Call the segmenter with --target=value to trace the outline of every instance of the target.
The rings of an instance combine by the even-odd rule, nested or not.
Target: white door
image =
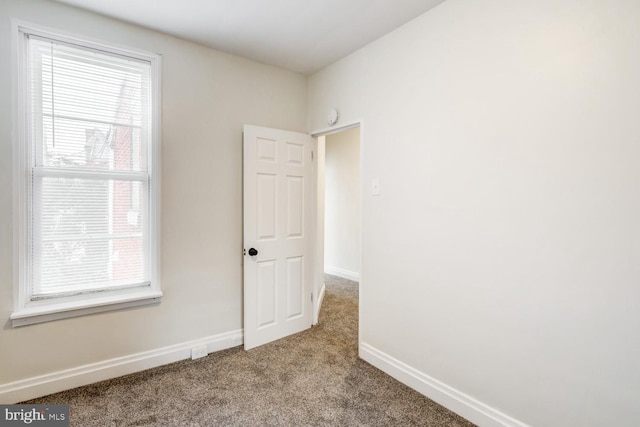
[[[299,133],[246,125],[244,130],[244,345],[247,350],[309,328],[312,320],[313,245],[314,170],[313,165],[313,152],[315,141],[308,135]]]

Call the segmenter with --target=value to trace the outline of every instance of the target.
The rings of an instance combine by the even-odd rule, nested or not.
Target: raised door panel
[[[304,145],[298,143],[288,142],[286,144],[286,163],[289,165],[300,166],[304,166],[304,157],[305,149]]]
[[[262,138],[258,137],[256,141],[257,151],[257,160],[272,163],[277,163],[277,141],[272,139]]]
[[[271,240],[276,238],[277,229],[277,176],[273,174],[258,174],[257,177],[257,236],[258,240]]]
[[[276,323],[277,315],[277,287],[276,260],[263,261],[258,263],[257,304],[258,309],[257,324],[258,329],[268,327]]]
[[[286,176],[286,206],[287,204],[286,213],[287,213],[286,220],[287,238],[300,238],[304,237],[304,205],[305,201],[304,194],[304,178],[299,176]]]
[[[300,256],[301,257],[292,257],[287,259],[287,284],[286,288],[287,302],[287,311],[286,316],[287,320],[291,320],[295,318],[300,317],[303,313],[303,300],[302,300],[304,293],[304,257]]]

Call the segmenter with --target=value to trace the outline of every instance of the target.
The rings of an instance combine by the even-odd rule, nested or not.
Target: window
[[[15,310],[11,317],[15,326],[110,309],[157,302],[161,296],[158,271],[159,225],[159,59],[157,55],[98,44],[25,25],[15,24],[17,53],[16,64],[18,129],[16,143],[16,254],[17,266]]]

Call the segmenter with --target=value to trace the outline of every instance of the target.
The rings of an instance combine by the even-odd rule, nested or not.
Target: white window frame
[[[14,327],[101,312],[143,305],[159,303],[162,296],[160,284],[160,183],[161,75],[161,56],[150,52],[118,46],[35,25],[14,19],[12,23],[13,90],[13,116],[14,130],[13,134],[14,228],[14,288],[13,297],[14,309],[10,317]],[[151,155],[149,159],[150,188],[149,195],[149,244],[145,251],[145,255],[149,261],[151,285],[143,288],[124,289],[47,299],[30,300],[30,275],[31,265],[30,248],[31,230],[29,222],[31,215],[31,148],[28,111],[27,43],[25,39],[27,34],[41,37],[147,61],[151,64]]]

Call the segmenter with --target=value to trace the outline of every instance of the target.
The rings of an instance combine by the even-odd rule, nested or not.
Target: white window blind
[[[35,301],[53,298],[151,286],[150,196],[152,153],[151,64],[146,60],[26,33],[26,73],[29,157],[30,161],[30,248],[29,301]]]

